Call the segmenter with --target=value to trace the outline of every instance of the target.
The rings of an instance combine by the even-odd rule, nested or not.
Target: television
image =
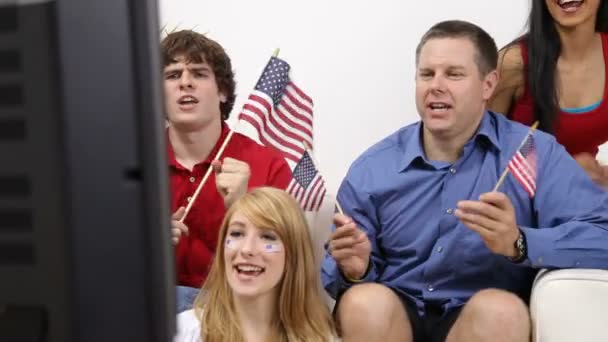
[[[0,341],[90,342],[101,341],[171,341],[175,328],[175,271],[170,235],[170,212],[159,39],[157,0],[0,0]]]

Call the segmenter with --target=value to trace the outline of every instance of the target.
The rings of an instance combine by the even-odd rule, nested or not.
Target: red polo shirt
[[[189,235],[181,237],[176,249],[176,267],[178,284],[193,287],[200,287],[206,278],[215,252],[220,224],[225,214],[224,203],[216,188],[215,178],[212,173],[204,185],[184,222],[189,227]],[[273,186],[278,188],[285,189],[291,180],[292,172],[284,159],[278,151],[258,144],[253,140],[241,134],[235,132],[226,147],[220,159],[230,157],[248,163],[251,171],[248,185],[249,189],[262,186]],[[187,206],[188,200],[192,196],[229,132],[227,125],[222,123],[222,132],[208,159],[194,166],[192,172],[185,168],[176,161],[172,145],[168,143],[168,156],[171,186],[172,206],[172,214],[181,206]]]

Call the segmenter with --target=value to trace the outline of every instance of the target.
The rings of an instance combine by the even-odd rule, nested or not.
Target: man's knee
[[[407,320],[407,315],[404,307],[399,297],[389,288],[383,285],[372,283],[366,283],[353,286],[344,293],[339,301],[337,313],[340,322],[342,326],[365,322],[367,326],[371,325],[375,328],[382,328],[378,325],[388,325],[392,320],[389,318],[402,319]]]
[[[463,314],[470,314],[475,321],[483,321],[486,326],[490,325],[494,326],[498,329],[504,329],[508,327],[515,329],[520,329],[529,330],[530,321],[528,309],[525,303],[517,296],[507,291],[495,289],[486,289],[477,293],[468,301],[463,310]]]
[[[412,332],[406,310],[399,296],[386,286],[374,283],[367,283],[354,286],[345,292],[339,301],[337,312],[337,325],[345,341],[412,341]]]

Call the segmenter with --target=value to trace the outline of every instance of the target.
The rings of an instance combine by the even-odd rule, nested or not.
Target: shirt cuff
[[[550,243],[544,235],[542,229],[525,227],[519,227],[525,235],[527,248],[527,259],[521,264],[525,264],[530,267],[537,268],[543,268],[547,266],[547,258],[554,253],[552,243]]]

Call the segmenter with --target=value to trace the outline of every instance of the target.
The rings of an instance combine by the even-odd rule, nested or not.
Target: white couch
[[[608,341],[608,271],[591,269],[565,269],[549,271],[544,270],[539,273],[533,286],[530,309],[534,342],[600,342]]]

